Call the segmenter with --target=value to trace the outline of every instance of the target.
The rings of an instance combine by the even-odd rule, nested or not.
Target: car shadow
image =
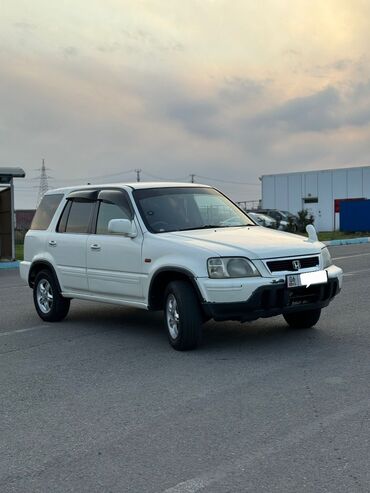
[[[289,349],[292,345],[296,347],[302,345],[302,351],[307,346],[323,345],[331,337],[321,327],[320,322],[316,328],[303,330],[291,329],[281,316],[266,319],[262,319],[252,322],[242,323],[234,321],[220,322],[210,321],[203,325],[202,343],[198,351],[243,350],[254,350],[259,347],[270,348],[277,350]],[[163,312],[151,312],[135,308],[101,304],[91,305],[91,302],[78,302],[74,305],[72,302],[70,313],[67,320],[75,326],[88,326],[102,332],[109,330],[121,330],[132,338],[136,338],[142,343],[146,339],[149,346],[167,343],[167,338],[163,322]]]

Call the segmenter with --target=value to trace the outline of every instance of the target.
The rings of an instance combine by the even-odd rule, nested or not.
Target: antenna
[[[40,169],[39,167],[40,175],[40,180],[38,196],[37,203],[37,207],[38,207],[42,199],[45,194],[49,189],[48,181],[48,177],[46,172],[45,161],[46,160],[42,159],[42,165]]]

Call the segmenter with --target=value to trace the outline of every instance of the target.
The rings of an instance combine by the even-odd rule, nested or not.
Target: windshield
[[[197,229],[254,226],[253,221],[228,199],[219,192],[211,188],[189,187],[176,187],[170,188],[139,189],[134,191],[134,197],[142,217],[149,231],[156,233]]]

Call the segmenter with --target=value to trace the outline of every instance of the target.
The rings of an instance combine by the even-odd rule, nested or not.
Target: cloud
[[[340,103],[340,97],[337,89],[331,87],[327,88],[308,96],[294,98],[265,112],[255,116],[248,121],[248,125],[255,125],[261,127],[282,126],[286,129],[293,132],[308,131],[320,131],[331,127],[337,124],[333,120],[333,109]]]
[[[13,26],[17,29],[24,31],[32,31],[36,30],[37,26],[34,24],[29,22],[23,21],[18,21],[13,24]]]
[[[146,55],[161,54],[175,53],[179,54],[185,50],[185,45],[173,36],[161,33],[159,34],[144,28],[140,28],[130,29],[126,28],[121,31],[124,41],[125,48],[132,52]]]
[[[179,123],[188,131],[201,137],[210,138],[216,138],[221,137],[221,129],[217,123],[217,118],[219,114],[219,108],[213,102],[191,99],[189,95],[187,98],[168,104],[166,114],[170,119]]]
[[[334,87],[328,87],[313,94],[306,96],[291,99],[284,103],[252,117],[245,121],[245,125],[248,127],[254,126],[268,128],[280,128],[292,133],[307,132],[318,132],[341,128],[348,125],[360,126],[370,123],[370,105],[361,99],[361,104],[354,105],[355,101],[359,97],[362,87],[367,90],[364,91],[367,95],[370,90],[367,86],[359,85],[354,88],[353,93],[347,96]]]
[[[78,51],[76,47],[72,46],[68,46],[68,47],[63,48],[63,52],[65,56],[66,57],[68,58],[77,56],[78,55]]]
[[[178,80],[173,80],[170,87],[155,86],[152,96],[155,101],[155,111],[184,129],[191,134],[200,138],[213,139],[227,139],[234,130],[233,127],[238,124],[237,117],[241,113],[251,111],[266,92],[266,87],[270,81],[266,80],[261,81],[235,75],[226,77],[209,92],[202,91],[197,93],[192,86]]]
[[[266,80],[261,81],[248,78],[240,76],[229,76],[224,79],[224,83],[219,92],[220,97],[225,99],[226,101],[240,104],[244,101],[259,97],[261,96],[267,85],[270,81]]]
[[[122,49],[122,46],[117,42],[110,42],[112,43],[107,43],[98,45],[97,50],[103,53],[113,53],[118,51]]]

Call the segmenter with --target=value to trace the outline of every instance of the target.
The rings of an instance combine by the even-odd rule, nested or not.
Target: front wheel
[[[198,299],[191,284],[185,281],[172,281],[167,287],[165,295],[164,317],[165,325],[170,343],[173,348],[180,351],[195,349],[200,344],[201,335],[202,315]]]
[[[67,316],[70,306],[70,300],[65,298],[61,295],[54,275],[48,270],[43,270],[37,274],[34,284],[33,293],[35,307],[37,312],[41,319],[48,322],[61,321]]]
[[[304,329],[313,327],[319,321],[321,313],[321,309],[314,309],[312,310],[303,311],[292,313],[288,313],[283,315],[285,320],[291,328]]]

